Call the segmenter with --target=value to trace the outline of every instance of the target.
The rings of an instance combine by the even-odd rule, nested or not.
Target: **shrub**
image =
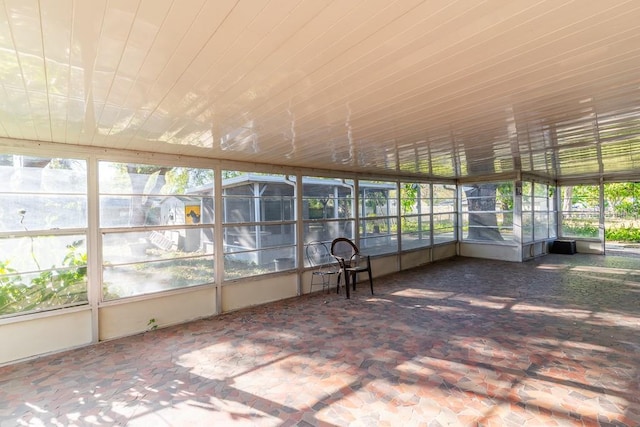
[[[71,245],[64,259],[62,268],[54,266],[50,269],[42,271],[28,283],[24,283],[23,278],[16,270],[9,267],[9,261],[0,261],[0,315],[10,314],[48,308],[53,308],[74,303],[87,301],[86,278],[87,270],[86,266],[87,260],[87,254],[79,251],[76,247]]]
[[[607,228],[605,232],[605,236],[606,240],[612,241],[627,242],[634,242],[636,243],[640,242],[640,228],[636,227],[628,226],[617,226],[615,227]]]

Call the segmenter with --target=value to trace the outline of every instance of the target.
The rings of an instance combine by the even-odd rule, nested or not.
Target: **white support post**
[[[91,335],[93,343],[97,343],[100,339],[99,332],[99,303],[102,297],[102,273],[101,275],[102,264],[101,235],[99,225],[99,203],[98,162],[95,156],[90,156],[87,160],[87,191],[88,203],[87,210],[88,214],[87,243],[88,275],[88,298],[91,311]]]
[[[224,280],[224,234],[223,221],[226,210],[224,204],[222,181],[222,172],[220,168],[215,168],[214,173],[214,253],[215,291],[216,296],[215,307],[215,314],[222,314],[222,284]]]

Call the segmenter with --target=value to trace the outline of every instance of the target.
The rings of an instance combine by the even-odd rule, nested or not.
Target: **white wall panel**
[[[99,308],[99,330],[100,340],[106,340],[136,334],[149,330],[149,319],[155,319],[154,325],[161,327],[183,323],[188,321],[213,315],[215,314],[215,289],[210,287],[198,290],[168,295],[161,295],[145,299],[138,299],[128,302],[124,300],[116,304],[110,304]]]
[[[91,314],[89,309],[76,309],[66,312],[61,312],[51,315],[30,318],[25,320],[19,319],[10,323],[3,323],[0,327],[0,365],[22,359],[44,354],[66,350],[91,343]]]
[[[521,251],[520,246],[485,243],[465,242],[461,242],[459,245],[460,254],[459,255],[468,257],[501,260],[517,262],[522,262]]]
[[[243,308],[297,296],[297,274],[284,274],[255,279],[224,285],[222,288],[222,311],[225,312],[237,310]]]

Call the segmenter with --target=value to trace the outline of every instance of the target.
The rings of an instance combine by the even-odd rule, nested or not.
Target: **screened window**
[[[347,237],[352,239],[355,221],[353,208],[354,194],[354,185],[353,180],[346,180],[305,176],[301,179],[303,184],[302,193],[302,213],[304,233],[303,240],[305,245],[311,242],[321,242],[328,244],[337,237]]]
[[[489,183],[467,184],[462,187],[463,238],[467,240],[496,241],[513,240],[513,182],[498,182],[496,183]]]
[[[522,182],[522,222],[523,242],[526,243],[535,240],[539,240],[556,237],[556,219],[557,213],[555,207],[555,187],[543,183],[533,182]]]
[[[533,202],[533,182],[524,181],[522,184],[522,241],[525,243],[533,241],[534,237],[533,235],[534,225]]]
[[[640,183],[636,182],[611,182],[603,185],[604,199],[606,239],[610,241],[625,242],[640,242]]]
[[[76,159],[44,158],[16,155],[2,155],[0,159],[0,179],[3,184],[0,188],[0,316],[53,309],[87,303],[87,252],[86,248],[87,230],[87,166],[85,161]]]
[[[553,238],[557,237],[557,220],[558,216],[557,207],[557,187],[553,186],[549,186],[548,198],[549,214],[549,237]]]
[[[534,183],[533,190],[534,223],[534,236],[535,240],[545,239],[549,237],[550,219],[549,206],[550,188],[547,184],[541,183]]]
[[[401,224],[401,245],[403,250],[412,249],[431,245],[431,185],[422,183],[401,183],[400,190]]]
[[[445,184],[432,184],[433,202],[433,244],[451,242],[457,239],[456,231],[457,223],[457,209],[456,186]]]
[[[225,280],[254,276],[277,271],[294,269],[296,265],[295,188],[295,181],[284,175],[264,174],[253,174],[244,172],[227,170],[223,172],[223,233]]]
[[[599,185],[578,185],[574,186],[565,186],[561,187],[561,236],[566,237],[598,238],[599,234]]]
[[[102,269],[103,299],[110,300],[211,283],[214,281],[213,260],[213,170],[141,164],[128,164],[108,162],[99,162],[99,195],[103,261]]]
[[[390,253],[398,251],[398,227],[397,220],[398,210],[397,205],[398,201],[396,183],[382,181],[359,181],[360,196],[359,203],[359,241],[361,250],[369,255]]]

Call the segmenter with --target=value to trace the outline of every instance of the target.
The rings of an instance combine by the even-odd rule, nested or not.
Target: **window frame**
[[[401,251],[418,249],[430,247],[433,243],[432,220],[432,188],[430,183],[414,181],[401,181],[400,184],[400,242]],[[417,228],[415,232],[409,232],[404,229],[410,220],[415,220]],[[415,199],[405,196],[407,190],[407,186],[413,186],[412,191],[417,189]],[[411,211],[405,212],[404,207],[408,206],[408,202],[413,199],[415,201],[415,205]],[[411,240],[407,237],[417,235],[417,238]],[[417,242],[416,244],[409,244],[408,241]],[[426,231],[422,226],[426,224]],[[426,234],[426,239],[422,236]]]
[[[98,233],[100,237],[100,302],[109,302],[189,288],[215,285],[215,245],[214,184],[215,170],[211,168],[123,161],[99,158],[96,163],[98,177],[97,184]],[[180,170],[211,171],[211,179],[198,194],[186,192],[189,188],[186,184],[182,192],[150,191],[139,192],[132,187],[115,191],[111,188],[104,188],[103,184],[111,185],[104,169],[110,166],[116,168],[124,166],[165,169],[167,173]],[[130,207],[134,200],[153,199],[159,206],[150,207],[145,214],[154,209],[159,212],[159,224],[149,223],[147,214],[142,224],[107,223],[103,217],[105,201],[116,198],[128,199]],[[155,281],[148,287],[135,288],[142,273],[165,278],[163,281]],[[122,245],[110,245],[109,241],[120,238]],[[148,186],[154,172],[147,175],[144,189]],[[199,250],[194,250],[192,241],[197,241]],[[133,278],[131,282],[122,284],[122,279]],[[162,256],[170,252],[173,256]],[[122,249],[125,244],[128,252]],[[130,173],[128,179],[134,178]],[[174,215],[173,220],[171,214],[173,209]]]
[[[224,179],[222,190],[221,225],[223,253],[223,281],[226,282],[296,269],[298,264],[297,255],[297,219],[298,215],[296,205],[297,191],[295,182],[288,180],[289,174],[262,173],[223,169],[221,174],[232,176],[226,183],[236,182],[235,186],[225,188]],[[267,208],[263,203],[264,199],[273,201],[280,200],[281,214],[285,211],[283,203],[289,200],[291,218],[279,220],[260,220],[267,214]],[[230,216],[229,203],[241,199],[249,199],[249,216],[236,220]],[[289,235],[290,242],[285,241],[275,244],[263,245],[263,239],[272,235],[286,240]],[[263,194],[272,187],[277,193],[277,185],[292,189],[291,194]],[[247,186],[247,193],[230,194],[225,191],[233,188],[240,192],[243,186]],[[277,234],[265,230],[277,227],[281,230]],[[246,177],[247,183],[241,183]],[[234,235],[238,239],[231,240]]]
[[[2,164],[1,168],[10,167],[12,177],[17,173],[21,179],[31,171],[39,182],[38,186],[30,189],[20,186],[20,182],[14,186],[5,186],[0,189],[0,198],[17,199],[23,207],[14,211],[15,206],[9,209],[9,214],[21,219],[14,225],[3,219],[7,203],[3,205],[0,221],[6,228],[0,228],[0,247],[5,244],[12,249],[2,250],[3,255],[17,250],[16,255],[5,260],[0,259],[0,280],[6,303],[0,307],[0,319],[26,315],[89,305],[89,262],[88,258],[89,236],[89,202],[88,169],[89,161],[86,157],[71,155],[52,157],[24,154],[3,154],[12,157],[12,166]],[[54,213],[52,206],[38,205],[41,200],[54,201],[58,198],[78,199],[72,205],[80,202],[78,209],[64,210],[70,204],[61,202],[56,206],[62,210],[58,217],[67,218],[69,213],[76,217],[76,222],[66,225],[60,222],[49,222],[48,217]],[[67,171],[69,188],[58,189],[65,183],[60,181],[59,171]],[[54,186],[44,177],[46,168],[56,177]],[[29,159],[34,164],[25,166],[25,159]],[[21,247],[30,254],[22,257]],[[54,163],[65,167],[49,167]],[[29,214],[36,218],[30,222]],[[52,238],[58,245],[50,243]],[[25,209],[23,203],[29,206]],[[26,180],[27,185],[32,181]]]

